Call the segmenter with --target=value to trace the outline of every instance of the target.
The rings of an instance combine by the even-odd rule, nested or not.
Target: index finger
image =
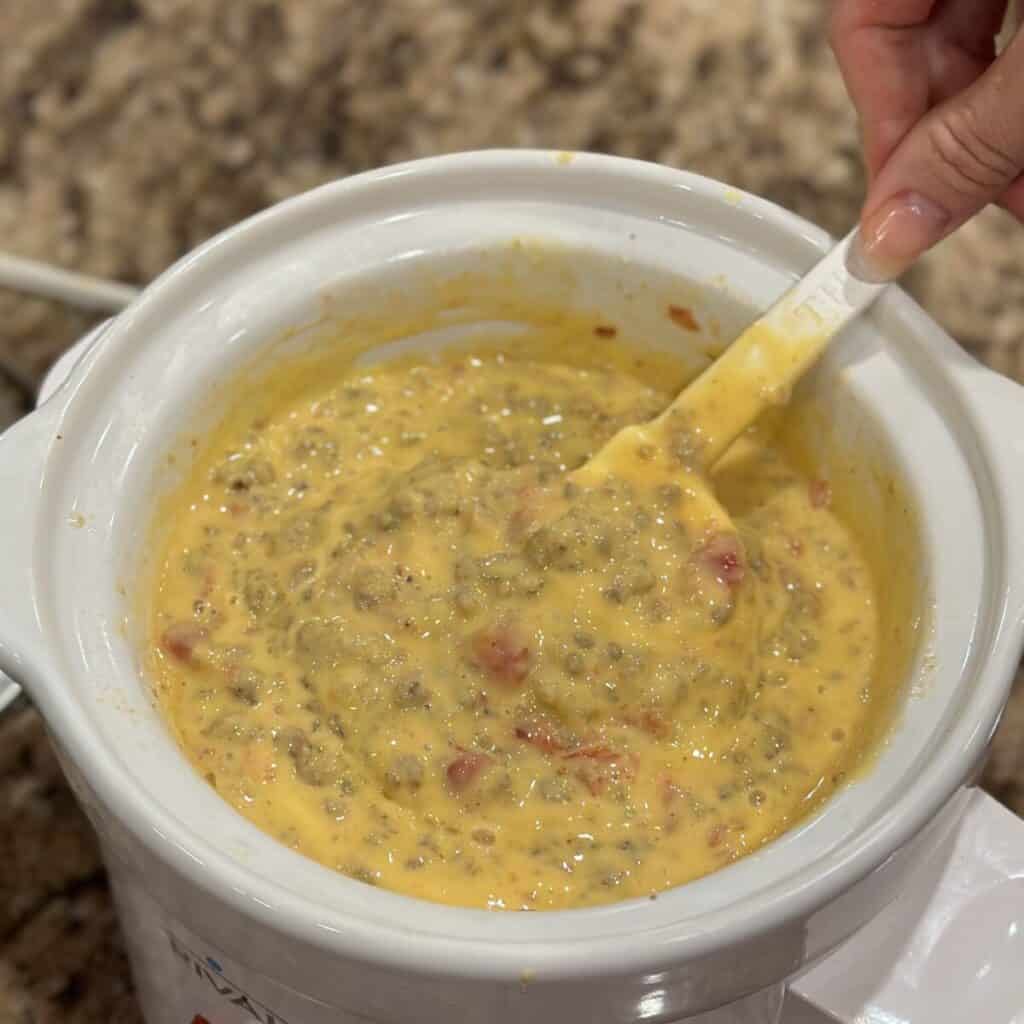
[[[928,110],[930,99],[929,71],[923,30],[940,0],[836,0],[831,16],[829,38],[847,89],[860,117],[865,159],[870,178],[874,176],[909,130]]]

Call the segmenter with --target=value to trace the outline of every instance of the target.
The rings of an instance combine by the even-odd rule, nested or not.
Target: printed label
[[[260,1024],[290,1024],[287,1020],[244,991],[226,976],[220,963],[212,957],[200,955],[185,947],[179,939],[168,931],[167,936],[172,952],[185,964],[194,975],[208,985],[219,997],[232,1006],[251,1015],[252,1019]],[[211,1024],[206,1018],[198,1014],[193,1017],[191,1024]]]

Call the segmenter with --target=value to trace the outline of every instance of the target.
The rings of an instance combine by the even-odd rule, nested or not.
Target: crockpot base
[[[833,949],[890,903],[935,847],[938,812],[970,777],[991,736],[1021,652],[1024,586],[1014,568],[1024,564],[1024,446],[1019,448],[1022,392],[973,363],[907,298],[893,289],[833,347],[806,387],[826,398],[832,420],[873,421],[921,510],[925,567],[935,597],[933,656],[914,666],[912,695],[870,774],[796,829],[743,861],[653,901],[553,914],[496,915],[418,902],[337,876],[269,839],[229,809],[185,764],[140,682],[136,647],[125,631],[124,585],[135,580],[154,493],[174,437],[199,425],[219,383],[296,324],[308,323],[358,294],[370,277],[387,289],[406,286],[417,269],[457,269],[478,263],[480,246],[527,238],[556,242],[564,251],[617,275],[623,287],[607,294],[628,306],[651,275],[672,275],[721,319],[725,338],[754,310],[766,308],[830,243],[823,233],[779,208],[693,175],[611,157],[494,151],[439,158],[347,179],[286,202],[215,238],[163,275],[109,326],[57,394],[0,439],[0,486],[22,498],[0,505],[0,556],[5,567],[0,614],[0,668],[27,687],[56,737],[76,790],[100,833],[111,870],[208,943],[199,953],[217,950],[321,1006],[344,1006],[353,1019],[393,1021],[440,1019],[508,1024],[526,1019],[621,1022],[684,1019],[778,984]],[[533,280],[548,291],[574,281],[572,272]],[[578,275],[583,300],[592,275]]]
[[[147,894],[144,884],[121,871],[112,878],[115,901],[130,952],[134,980],[148,1024],[385,1024],[384,1018],[366,1018],[314,1000],[233,962],[225,952],[210,945],[170,916]],[[638,1006],[634,1020],[685,1024],[791,1024],[796,1010],[781,1016],[785,995],[785,986],[779,985],[733,1004],[695,1016],[666,1018],[662,1016],[658,990],[653,990]],[[448,1005],[420,1006],[413,1016],[387,1019],[387,1024],[454,1024],[473,1024]],[[808,1007],[801,1015],[802,1024],[825,1024],[827,1018]],[[566,1007],[564,1014],[541,1018],[581,1024]],[[587,1017],[586,1024],[600,1024],[597,1020]]]

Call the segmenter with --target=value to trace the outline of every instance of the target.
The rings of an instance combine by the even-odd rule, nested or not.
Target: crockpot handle
[[[0,479],[10,483],[16,489],[3,492],[20,496],[26,492],[25,481],[32,482],[33,468],[36,472],[36,485],[40,483],[45,450],[52,441],[59,415],[51,403],[0,435]],[[3,604],[0,608],[0,665],[20,679],[24,677],[24,667],[15,653],[22,648],[23,641],[31,636],[41,641],[41,630],[37,617],[29,629],[16,622],[5,623],[5,608],[29,604],[32,590],[17,591],[16,575],[3,570]],[[36,401],[42,405],[60,389],[85,354],[114,321],[108,319],[98,324],[59,358],[45,375]],[[25,524],[31,522],[36,504],[30,501],[24,509],[0,509],[0,567],[16,565],[18,556],[28,561],[31,546],[19,548],[18,543],[29,535]],[[0,713],[21,693],[20,685],[0,671]],[[43,426],[47,419],[53,420],[53,426]],[[5,516],[15,520],[9,523]]]
[[[0,554],[0,670],[11,678],[0,681],[0,709],[17,695],[10,680],[32,688],[45,673],[50,659],[40,618],[34,568],[41,541],[37,522],[42,492],[46,459],[58,429],[59,409],[53,403],[20,420],[0,435]]]

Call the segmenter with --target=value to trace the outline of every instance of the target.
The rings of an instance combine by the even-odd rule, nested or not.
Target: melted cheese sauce
[[[323,375],[277,369],[275,389],[243,399],[211,436],[182,486],[165,503],[157,528],[165,546],[149,619],[149,667],[160,703],[188,759],[226,801],[266,832],[313,859],[368,883],[443,903],[502,909],[558,909],[646,896],[706,874],[760,847],[819,805],[859,765],[894,688],[879,670],[881,633],[871,573],[855,538],[831,510],[829,483],[806,479],[766,427],[745,436],[715,468],[715,487],[739,530],[740,547],[687,521],[686,494],[640,453],[630,469],[584,488],[565,479],[620,428],[658,415],[682,381],[666,358],[638,356],[599,336],[571,366],[488,348]],[[554,494],[558,515],[537,513]]]

